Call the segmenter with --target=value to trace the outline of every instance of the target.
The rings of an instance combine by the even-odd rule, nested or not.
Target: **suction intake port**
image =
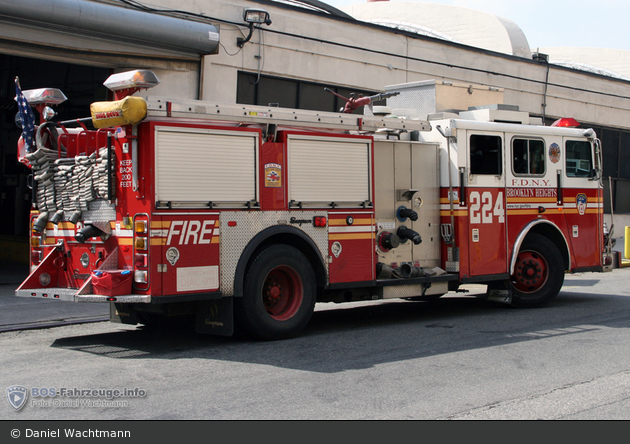
[[[384,253],[399,246],[400,244],[400,238],[395,234],[385,231],[383,231],[379,236],[378,246]]]
[[[422,241],[421,236],[416,232],[410,229],[405,226],[400,226],[397,231],[397,234],[400,239],[404,241],[408,239],[412,241],[415,245],[419,245]]]

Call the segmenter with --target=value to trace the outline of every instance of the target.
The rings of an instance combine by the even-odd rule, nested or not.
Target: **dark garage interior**
[[[68,100],[54,108],[57,114],[54,120],[67,120],[79,117],[89,117],[89,103],[100,100],[107,100],[107,90],[102,84],[111,73],[111,70],[54,61],[50,61],[0,54],[0,155],[0,257],[0,262],[13,262],[28,263],[28,216],[31,205],[31,191],[27,186],[30,169],[17,161],[17,143],[22,130],[14,123],[18,109],[15,100],[15,78],[18,76],[22,90],[45,88],[59,88],[65,95]]]

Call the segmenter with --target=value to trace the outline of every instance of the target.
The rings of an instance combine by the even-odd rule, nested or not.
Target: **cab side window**
[[[590,142],[582,141],[568,140],[566,143],[566,175],[569,177],[591,177],[593,167],[591,146]]]
[[[470,140],[470,174],[477,175],[502,175],[502,140],[500,136],[478,135],[471,135]]]
[[[514,174],[519,175],[543,175],[545,172],[545,146],[543,140],[529,139],[514,139],[512,142],[512,166]]]

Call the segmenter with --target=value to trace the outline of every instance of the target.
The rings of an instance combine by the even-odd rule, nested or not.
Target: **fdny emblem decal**
[[[331,251],[336,259],[337,258],[338,258],[341,253],[342,249],[342,247],[341,243],[337,242],[334,242],[331,246]]]
[[[177,262],[180,256],[179,250],[174,247],[172,247],[167,250],[166,254],[166,258],[171,265],[174,266]]]
[[[584,215],[586,211],[587,205],[587,196],[583,193],[581,193],[576,196],[576,202],[578,211],[580,215]]]
[[[25,404],[27,400],[28,395],[28,391],[26,387],[20,386],[11,386],[6,389],[7,398],[9,403],[14,409],[19,411]]]
[[[560,146],[556,143],[552,143],[549,148],[549,157],[552,163],[558,163],[560,159],[561,149],[560,151]]]
[[[265,187],[282,187],[281,173],[282,167],[280,164],[270,163],[264,165],[265,171]]]

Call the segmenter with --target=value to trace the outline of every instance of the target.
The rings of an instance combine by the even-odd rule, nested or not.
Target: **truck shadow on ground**
[[[395,300],[375,305],[317,310],[307,329],[298,337],[283,341],[258,342],[238,337],[221,337],[196,334],[192,329],[160,329],[141,326],[123,329],[112,323],[112,332],[83,336],[60,338],[54,341],[51,347],[119,359],[156,359],[160,360],[191,359],[221,360],[327,373],[372,367],[379,364],[527,341],[539,340],[560,335],[574,335],[604,328],[630,328],[630,297],[615,295],[596,295],[564,291],[550,306],[538,309],[516,309],[470,297],[449,296],[432,303]]]

